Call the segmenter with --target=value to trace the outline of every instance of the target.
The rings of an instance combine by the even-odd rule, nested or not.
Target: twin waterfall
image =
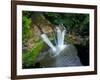
[[[64,39],[66,31],[65,27],[63,25],[61,26],[56,27],[56,37],[57,37],[56,41],[56,45],[55,45],[50,41],[48,37],[45,33],[41,34],[41,37],[46,44],[50,47],[50,51],[51,51],[50,55],[55,56],[59,54],[65,47],[66,45],[64,43]],[[61,29],[62,28],[64,29]]]
[[[55,29],[55,34],[56,38],[54,40],[55,44],[54,44],[49,40],[48,36],[44,33],[41,34],[41,37],[44,42],[50,47],[49,51],[45,51],[45,52],[39,55],[36,61],[37,62],[39,62],[40,63],[42,67],[60,67],[75,66],[82,66],[82,65],[78,56],[77,55],[78,51],[77,53],[77,50],[74,45],[70,44],[68,44],[64,43],[65,33],[66,35],[66,30],[63,25],[59,25],[61,26],[57,26]]]

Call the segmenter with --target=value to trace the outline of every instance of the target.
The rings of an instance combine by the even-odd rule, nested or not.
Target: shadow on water
[[[84,66],[88,66],[89,64],[89,46],[85,47],[87,46],[77,45],[75,45],[76,49],[77,47],[78,53],[78,57],[79,57],[81,62]]]

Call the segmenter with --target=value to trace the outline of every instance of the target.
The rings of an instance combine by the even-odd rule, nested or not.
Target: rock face
[[[51,56],[49,51],[44,53],[40,53],[42,54],[38,56],[37,61],[38,63],[39,61],[41,66],[46,68],[47,67],[66,67],[71,66],[69,67],[74,66],[82,66],[82,65],[78,56],[77,57],[77,52],[76,48],[72,45],[67,45],[67,46],[59,55],[52,57],[54,56]]]
[[[40,29],[37,27],[39,26],[43,32],[44,33],[49,34],[49,36],[52,35],[53,30],[52,27],[54,27],[43,15],[41,12],[36,13],[34,12],[31,17],[31,21],[32,20],[30,27],[29,25],[31,34],[30,33],[31,37],[30,37],[26,40],[25,41],[23,44],[23,53],[25,51],[29,51],[33,48],[35,48],[36,44],[41,40],[41,36],[40,38],[41,33]]]
[[[41,12],[39,13],[34,13],[32,16],[32,25],[34,26],[31,26],[35,29],[33,30],[37,29],[33,27],[37,27],[39,31],[38,25],[44,33],[48,33],[53,32],[52,26],[53,27],[54,27],[43,15]],[[36,33],[35,32],[35,34],[36,34]]]

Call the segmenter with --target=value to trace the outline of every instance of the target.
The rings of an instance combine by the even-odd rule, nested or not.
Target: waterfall
[[[61,46],[62,38],[62,33],[59,27],[56,27],[57,31],[57,45],[56,46],[60,47]]]
[[[58,27],[56,27],[57,37],[57,45],[56,46],[61,50],[63,50],[65,46],[64,41],[64,39],[66,31],[64,27],[65,26],[60,25],[62,26]],[[63,27],[63,30],[59,29],[61,28],[59,27]]]
[[[64,38],[66,30],[63,30],[62,34],[61,38],[62,37],[61,43],[62,47],[64,44]]]
[[[48,36],[44,33],[41,34],[41,37],[44,42],[50,47],[49,51],[47,51],[42,54],[37,58],[37,62],[40,62],[41,64],[41,66],[46,67],[63,67],[67,66],[65,67],[70,66],[82,66],[82,65],[79,58],[78,58],[77,54],[77,50],[73,45],[69,44],[64,44],[64,41],[66,30],[64,27],[65,26],[59,25],[61,26],[57,26],[55,30],[56,39],[54,39],[54,42],[56,40],[56,45],[55,45],[49,40]]]
[[[54,51],[56,51],[56,48],[55,47],[48,38],[46,34],[42,34],[41,37],[46,44]]]
[[[64,39],[66,31],[65,28],[63,28],[63,30],[61,30],[61,28],[60,27],[64,27],[65,26],[60,25],[62,26],[59,27],[59,26],[56,27],[56,37],[57,35],[56,45],[53,45],[51,41],[50,41],[48,37],[45,33],[41,34],[41,37],[44,42],[49,46],[51,51],[52,51],[50,55],[54,54],[52,55],[55,56],[59,54],[65,47],[66,45],[64,43]]]

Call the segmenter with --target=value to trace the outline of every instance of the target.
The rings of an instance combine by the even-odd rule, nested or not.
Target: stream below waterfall
[[[45,68],[48,67],[66,67],[71,66],[69,67],[74,66],[82,66],[82,65],[78,56],[77,57],[77,52],[76,48],[72,45],[67,45],[66,48],[63,48],[65,49],[58,54],[60,55],[52,56],[50,54],[51,51],[50,50],[46,52],[42,53],[41,52],[36,61],[36,63],[40,63],[40,66]]]

